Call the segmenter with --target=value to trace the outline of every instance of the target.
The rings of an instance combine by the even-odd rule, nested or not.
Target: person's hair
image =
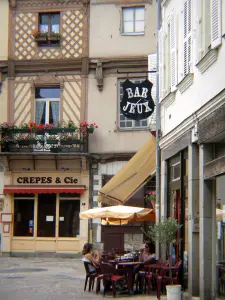
[[[88,243],[85,243],[83,247],[83,249],[82,254],[85,255],[88,253],[90,253],[92,249],[92,244]]]

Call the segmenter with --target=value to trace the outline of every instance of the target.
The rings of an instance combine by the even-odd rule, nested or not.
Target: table
[[[118,265],[118,269],[120,266],[123,267],[125,270],[125,267],[128,275],[128,288],[133,294],[133,268],[136,266],[144,264],[143,262],[118,262],[117,267]]]

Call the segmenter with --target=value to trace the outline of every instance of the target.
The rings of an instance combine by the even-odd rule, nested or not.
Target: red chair
[[[170,283],[175,284],[173,283],[178,284],[179,282],[179,275],[182,264],[182,261],[178,261],[175,266],[169,267],[169,263],[167,260],[167,266],[166,263],[161,266],[161,268],[159,276],[158,275],[156,279],[157,291],[157,298],[160,299],[161,291],[163,291],[165,288],[166,284]]]
[[[101,268],[103,276],[103,282],[104,288],[103,295],[104,297],[107,290],[108,290],[111,285],[112,287],[113,297],[116,297],[116,285],[121,282],[124,282],[124,280],[127,284],[127,279],[126,275],[119,275],[112,265],[106,263],[102,263],[101,266]]]

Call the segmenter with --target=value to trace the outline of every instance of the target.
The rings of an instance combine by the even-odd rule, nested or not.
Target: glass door
[[[38,210],[37,231],[37,237],[55,237],[56,235],[56,194],[39,194],[38,197]]]

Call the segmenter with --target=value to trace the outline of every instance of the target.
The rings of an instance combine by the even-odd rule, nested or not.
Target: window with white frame
[[[122,33],[125,34],[144,34],[145,26],[144,15],[145,7],[143,6],[139,6],[141,7],[126,7],[122,8]]]
[[[43,88],[39,87],[41,88],[36,88],[35,92],[36,104],[36,123],[39,124],[52,124],[57,123],[60,119],[60,88],[56,87],[45,87]]]
[[[119,79],[118,82],[119,96],[118,94],[119,101],[118,105],[119,109],[119,128],[122,129],[131,129],[135,128],[136,129],[147,128],[149,124],[149,120],[151,117],[150,118],[138,121],[132,120],[125,117],[120,110],[120,103],[122,100],[123,94],[123,90],[122,83],[126,80],[124,79]],[[138,79],[129,79],[131,82],[136,83],[140,83],[144,81],[145,80],[144,78]]]

